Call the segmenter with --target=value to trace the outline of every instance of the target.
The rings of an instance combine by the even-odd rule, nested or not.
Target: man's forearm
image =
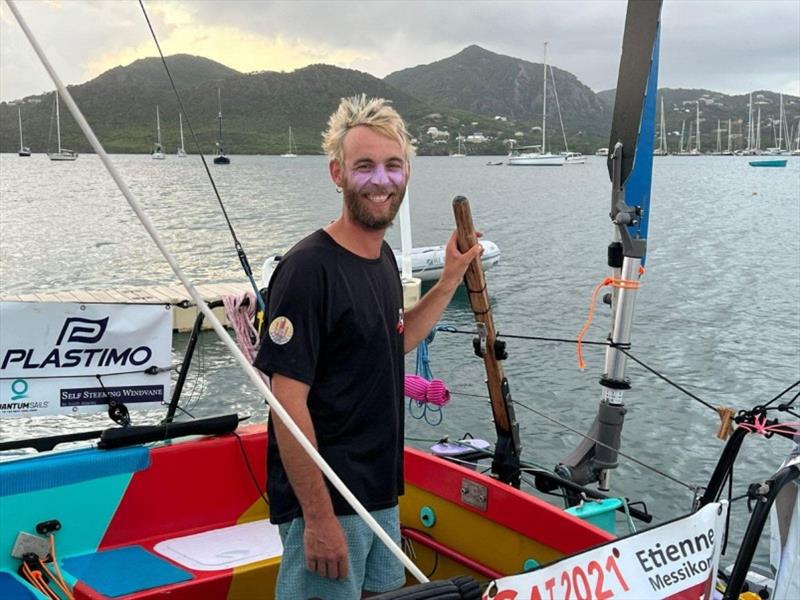
[[[455,293],[458,283],[445,283],[440,281],[425,294],[416,305],[405,314],[404,352],[411,352],[428,334],[440,318]]]
[[[333,516],[332,503],[322,473],[306,452],[295,439],[283,423],[273,414],[273,426],[280,452],[281,460],[293,490],[300,504],[305,518],[313,520]],[[301,430],[316,448],[317,446],[314,430],[307,405],[308,386],[276,375],[273,379],[273,392]]]

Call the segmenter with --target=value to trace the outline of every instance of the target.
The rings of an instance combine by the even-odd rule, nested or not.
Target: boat
[[[435,246],[415,247],[410,250],[412,277],[417,278],[424,282],[431,282],[436,281],[441,277],[445,256],[445,246]],[[484,250],[480,261],[484,270],[489,270],[499,262],[501,253],[499,247],[494,242],[481,239],[480,243]],[[282,255],[273,255],[265,260],[262,266],[262,286],[267,287],[273,273],[281,259]],[[398,272],[402,272],[402,256],[400,250],[393,250],[398,268]]]
[[[207,320],[276,414],[288,425],[294,424],[211,310],[226,304],[247,349],[261,294],[207,306],[149,222],[143,215],[142,222],[200,309],[171,393],[171,322],[163,305],[62,303],[56,307],[38,302],[1,302],[4,350],[0,405],[4,418],[103,411],[115,424],[104,429],[0,441],[0,452],[37,451],[0,462],[0,536],[9,550],[0,555],[0,598],[49,599],[74,596],[75,600],[241,599],[273,597],[282,550],[277,528],[268,522],[269,504],[265,494],[267,432],[263,425],[244,425],[236,413],[179,422],[183,392],[203,320]],[[692,508],[671,521],[636,534],[617,536],[614,514],[650,522],[651,515],[627,499],[604,494],[617,463],[625,408],[622,397],[632,388],[625,369],[635,302],[646,257],[657,79],[660,2],[632,2],[628,7],[608,162],[612,188],[611,217],[615,240],[607,256],[617,283],[611,296],[612,318],[598,418],[585,442],[561,463],[556,474],[525,461],[509,383],[501,363],[509,353],[496,331],[486,281],[477,259],[464,277],[475,322],[474,340],[464,342],[483,361],[497,441],[494,447],[468,439],[439,442],[430,453],[405,447],[405,493],[400,502],[401,530],[407,554],[375,530],[421,585],[381,595],[380,600],[416,598],[510,600],[558,598],[636,598],[697,600],[711,598],[720,576],[725,600],[739,599],[763,524],[778,495],[800,478],[800,459],[789,460],[765,483],[749,486],[754,509],[736,563],[724,578],[717,572],[729,505],[722,497],[744,438],[757,430],[789,439],[798,432],[769,418],[765,407],[723,417],[727,442],[707,486],[696,491]],[[467,199],[458,195],[452,202],[462,252],[477,242]],[[570,505],[565,510],[521,489],[522,475],[534,477],[541,493],[557,493]],[[138,407],[167,405],[162,422],[152,425],[132,425]],[[78,121],[108,171],[119,176],[86,122]],[[775,578],[775,598],[793,598],[779,587],[797,585],[782,575],[783,563]],[[120,190],[138,215],[144,213],[128,187],[118,179]],[[342,483],[323,463],[316,463],[340,492]],[[320,456],[304,437],[300,443],[316,461]],[[73,368],[66,379],[49,379],[60,370]],[[797,552],[788,549],[789,574]],[[36,379],[24,371],[36,363]],[[66,443],[85,446],[53,451]],[[24,22],[12,1],[11,13]],[[70,94],[56,77],[60,93]]]
[[[540,145],[534,145],[530,146],[525,146],[511,150],[507,158],[507,164],[510,166],[563,166],[565,163],[565,157],[559,154],[545,153]]]
[[[179,158],[184,158],[188,155],[185,150],[184,139],[182,124],[182,113],[179,112],[179,123],[180,141],[180,145],[177,151],[176,156]]]
[[[151,158],[157,160],[164,160],[166,157],[162,144],[161,140],[160,117],[158,105],[156,106],[157,128],[157,141],[155,142],[151,151]]]
[[[547,42],[544,43],[543,76],[542,129],[542,141],[541,145],[534,145],[511,149],[507,158],[507,164],[510,166],[562,166],[566,163],[563,156],[546,151],[547,80]]]
[[[488,161],[486,164],[486,166],[500,166],[504,165],[504,161]]]
[[[289,140],[288,149],[287,153],[279,155],[284,158],[293,158],[297,157],[295,143],[294,145],[294,140],[291,125],[289,128]]]
[[[31,157],[31,152],[29,147],[24,146],[23,141],[22,125],[21,114],[21,109],[18,105],[19,137],[20,135],[20,147],[18,151],[18,156],[23,157]]]
[[[753,167],[784,167],[787,165],[788,159],[766,159],[764,160],[749,161],[749,165]]]
[[[664,105],[663,94],[661,100],[661,114],[659,126],[659,147],[653,151],[654,156],[666,156],[669,154],[667,144],[665,121]]]
[[[586,161],[586,157],[582,153],[574,152],[565,152],[561,153],[564,158],[565,164],[584,164]]]
[[[608,148],[598,148],[595,152],[595,156],[599,156],[606,157],[608,156]]]
[[[59,95],[57,90],[54,95],[55,101],[55,115],[57,134],[57,152],[53,153],[49,152],[46,154],[51,161],[57,161],[61,162],[68,161],[75,161],[78,157],[78,153],[70,149],[62,148],[61,141],[60,122],[59,99]],[[52,120],[51,122],[51,132],[52,130]]]
[[[226,165],[230,164],[231,160],[225,153],[223,145],[221,97],[221,91],[218,87],[218,112],[219,134],[218,139],[215,144],[215,154],[213,160],[214,164],[221,165]]]
[[[463,158],[467,156],[464,149],[463,140],[463,136],[458,134],[457,138],[457,152],[450,154],[450,158]]]
[[[559,119],[565,151],[559,153],[559,155],[564,157],[564,164],[585,164],[585,158],[581,153],[569,151],[567,138],[560,109],[560,104],[558,98],[556,85],[552,65],[548,65],[555,103],[556,101],[557,112]]]

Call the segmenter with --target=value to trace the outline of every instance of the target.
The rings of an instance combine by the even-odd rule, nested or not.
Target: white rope
[[[64,85],[19,11],[14,0],[6,0],[10,9],[54,83],[85,136],[154,242],[205,317],[252,382],[265,398],[270,407],[327,478],[354,510],[418,581],[425,583],[428,579],[381,527],[352,493],[309,441],[261,379],[259,374],[246,359],[225,329],[189,280],[164,244],[154,226],[118,172],[67,89]]]

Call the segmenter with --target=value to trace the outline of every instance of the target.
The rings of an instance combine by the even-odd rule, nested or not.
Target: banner
[[[614,599],[685,600],[710,600],[713,596],[728,504],[724,502],[709,504],[693,514],[561,560],[532,572],[505,577],[491,582],[483,596],[484,600],[610,600]]]
[[[170,367],[172,335],[171,311],[169,305],[0,302],[0,417],[23,417],[62,414],[83,414],[107,409],[110,401],[122,402],[129,407],[150,408],[165,403],[170,383],[170,372],[160,370]],[[146,374],[148,368],[158,373]]]

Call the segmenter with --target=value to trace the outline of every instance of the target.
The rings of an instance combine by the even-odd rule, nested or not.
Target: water
[[[712,404],[742,409],[763,403],[800,378],[800,159],[792,158],[785,169],[752,169],[743,158],[715,157],[656,157],[647,270],[637,301],[632,353]],[[552,169],[489,167],[481,156],[458,159],[421,157],[414,160],[410,193],[415,246],[443,244],[453,226],[450,200],[459,194],[469,197],[476,226],[502,249],[502,262],[487,275],[497,328],[501,333],[575,338],[586,316],[592,288],[606,276],[606,247],[612,234],[608,220],[610,193],[604,159],[591,157],[586,164]],[[177,281],[95,156],[84,155],[75,163],[51,163],[42,154],[26,160],[4,154],[0,158],[0,279],[4,293],[168,284]],[[231,166],[212,168],[233,225],[257,272],[264,257],[287,250],[298,239],[336,217],[341,205],[322,157],[281,158],[234,156]],[[141,156],[114,156],[114,161],[191,279],[197,282],[242,281],[238,261],[222,216],[197,158],[156,160]],[[603,367],[603,349],[586,347],[587,372],[577,371],[574,345],[509,340],[505,369],[517,407],[526,459],[550,467],[577,445],[579,437],[525,409],[523,404],[581,431],[588,430],[601,394],[597,381]],[[627,367],[634,388],[629,392],[622,450],[688,484],[705,485],[720,451],[716,415],[634,364]],[[483,363],[473,355],[469,336],[439,333],[431,347],[431,367],[456,392],[438,427],[407,417],[409,444],[424,448],[445,435],[493,438],[490,410],[484,398]],[[204,334],[184,405],[195,417],[237,411],[257,422],[265,420],[264,405],[211,332]],[[612,476],[614,493],[645,501],[659,522],[689,510],[692,492],[624,458]],[[750,436],[737,463],[734,496],[743,493],[750,482],[770,476],[790,448],[788,440]],[[108,426],[107,418],[100,415],[79,422],[67,417],[46,421],[19,420],[0,422],[0,435],[5,439]],[[466,330],[473,319],[464,293],[460,293],[441,320]],[[608,325],[608,311],[601,307],[587,339],[603,339]],[[741,501],[734,506],[733,540],[741,539],[747,510]],[[176,363],[188,336],[175,337]],[[142,416],[136,422],[157,421],[161,413]],[[399,247],[399,231],[391,230],[388,240]]]

